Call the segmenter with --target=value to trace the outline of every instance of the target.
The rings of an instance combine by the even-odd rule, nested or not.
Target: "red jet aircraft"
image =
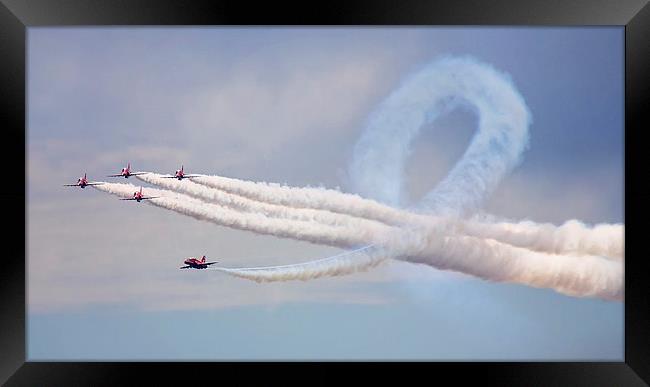
[[[206,256],[204,255],[200,260],[197,258],[189,258],[184,261],[184,262],[187,266],[180,267],[180,269],[192,268],[197,269],[204,269],[208,268],[208,266],[219,262],[216,261],[212,262],[206,262]]]
[[[176,171],[174,175],[175,176],[160,176],[163,178],[178,178],[176,179],[181,180],[184,178],[188,178],[199,177],[202,175],[189,175],[184,173],[183,166],[181,166],[181,169]]]
[[[131,172],[130,169],[130,163],[128,163],[126,168],[122,168],[120,174],[110,175],[107,176],[110,177],[122,177],[127,178],[130,176],[135,176],[139,175],[146,174],[146,172]]]
[[[76,184],[66,184],[63,186],[78,186],[83,189],[86,186],[99,185],[104,183],[96,182],[91,182],[93,183],[88,182],[87,177],[85,172],[84,176],[79,178]]]
[[[135,200],[138,202],[140,202],[142,200],[157,198],[160,198],[158,197],[147,197],[143,196],[142,192],[142,188],[141,186],[139,193],[138,191],[134,192],[133,197],[131,198],[122,198],[118,200]]]

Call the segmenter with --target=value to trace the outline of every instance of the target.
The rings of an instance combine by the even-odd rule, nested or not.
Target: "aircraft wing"
[[[159,197],[142,197],[141,200],[151,199],[156,198],[161,198]]]
[[[186,269],[191,267],[189,265],[187,266],[180,267],[180,269]]]
[[[120,174],[116,174],[112,175],[107,175],[107,177],[121,177],[124,175]]]
[[[207,266],[214,264],[219,262],[217,261],[213,262],[210,262],[204,264]]]
[[[157,176],[160,178],[178,178],[175,176]]]
[[[184,175],[184,178],[189,178],[202,177],[201,175]]]
[[[85,184],[87,186],[98,185],[105,184],[103,183],[89,183]],[[76,184],[65,184],[62,186],[81,186],[78,183]]]
[[[134,198],[121,198],[118,200],[137,200]]]
[[[130,173],[130,175],[134,176],[146,174],[149,172],[137,172],[133,173],[134,172]]]

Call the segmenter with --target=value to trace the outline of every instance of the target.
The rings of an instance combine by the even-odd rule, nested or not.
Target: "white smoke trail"
[[[381,222],[392,226],[438,224],[450,233],[458,233],[478,237],[495,239],[502,242],[543,252],[562,254],[567,253],[600,255],[614,259],[623,259],[623,224],[602,224],[591,227],[576,220],[569,220],[559,227],[549,223],[541,224],[530,222],[494,222],[475,219],[467,220],[450,216],[423,215],[404,210],[399,210],[359,196],[322,188],[303,188],[248,181],[218,176],[204,176],[193,180],[200,184],[228,193],[258,201],[268,202],[290,207],[323,209]],[[339,219],[337,224],[342,224],[346,219]]]
[[[440,269],[457,271],[491,281],[512,282],[535,287],[550,288],[567,295],[585,297],[598,297],[604,299],[622,301],[624,292],[623,273],[623,263],[594,256],[559,255],[535,252],[526,249],[515,247],[490,239],[483,239],[472,237],[447,237],[439,238],[427,233],[413,233],[408,236],[416,240],[410,240],[402,259],[412,262],[427,264]]]
[[[219,269],[230,274],[259,282],[271,281],[306,280],[326,276],[348,274],[371,267],[391,257],[410,262],[425,264],[439,269],[456,271],[492,281],[504,281],[518,283],[536,287],[551,288],[561,293],[576,296],[588,296],[614,300],[623,300],[623,280],[621,263],[596,256],[578,256],[541,253],[511,246],[494,240],[463,236],[445,236],[432,229],[428,230],[405,230],[385,235],[368,251],[341,255],[326,259],[291,265],[249,268],[237,268]]]
[[[344,253],[322,259],[308,262],[288,265],[242,268],[228,268],[216,267],[214,270],[222,271],[235,276],[259,282],[298,280],[306,281],[312,279],[328,276],[334,276],[348,274],[367,270],[380,264],[389,257],[377,251],[368,251],[373,245],[369,245],[356,250],[349,251]]]
[[[577,220],[570,220],[559,226],[548,223],[538,223],[530,221],[512,222],[498,222],[494,223],[475,220],[457,221],[456,232],[477,237],[493,239],[516,246],[542,252],[561,254],[569,253],[573,254],[598,255],[610,259],[620,261],[624,259],[624,226],[620,224],[597,224],[590,227]]]
[[[346,193],[331,189],[294,187],[272,183],[248,181],[214,175],[205,175],[192,179],[196,183],[253,200],[273,204],[298,208],[304,208],[319,209],[377,221],[392,225],[398,225],[409,222],[411,218],[407,217],[397,209],[384,205],[373,200],[363,198],[358,195]]]
[[[500,222],[482,221],[478,219],[463,219],[452,216],[423,215],[393,208],[375,201],[329,189],[319,188],[304,188],[265,183],[247,181],[212,175],[193,179],[197,183],[206,187],[210,187],[224,197],[227,192],[232,194],[221,202],[236,201],[236,196],[287,207],[282,213],[291,213],[291,207],[298,209],[312,208],[325,210],[380,222],[391,226],[419,225],[424,226],[437,224],[448,233],[455,233],[484,238],[495,239],[502,242],[542,252],[561,254],[567,253],[600,255],[614,259],[623,259],[623,224],[602,224],[590,227],[576,220],[570,220],[559,226],[529,222]],[[348,220],[342,218],[335,220],[333,224],[343,224]],[[148,182],[155,183],[155,179],[147,179]],[[210,194],[204,194],[203,198],[209,198]]]
[[[274,236],[294,239],[343,248],[354,248],[368,244],[368,241],[381,236],[390,232],[390,228],[384,225],[368,226],[358,229],[341,226],[337,227],[311,222],[268,217],[262,214],[254,213],[239,212],[219,205],[207,203],[189,196],[166,190],[148,188],[144,196],[159,196],[159,198],[144,201],[145,203],[166,209],[201,220],[228,227]],[[124,198],[131,197],[139,188],[131,184],[113,183],[92,186],[99,190]]]
[[[365,197],[374,198],[394,206],[401,205],[404,166],[413,140],[425,124],[434,120],[443,112],[462,104],[475,110],[479,117],[478,129],[465,153],[442,182],[426,195],[420,208],[436,214],[460,214],[477,210],[483,199],[512,168],[517,165],[528,144],[528,129],[531,119],[528,108],[509,76],[496,70],[491,66],[469,57],[445,57],[426,66],[406,79],[398,89],[391,93],[371,115],[367,126],[355,147],[350,169],[350,175],[357,191]]]
[[[327,211],[307,208],[301,209],[261,202],[246,198],[241,196],[230,194],[221,190],[213,189],[187,180],[181,181],[174,179],[161,178],[162,175],[149,172],[147,174],[135,176],[140,180],[152,184],[174,191],[183,193],[199,199],[224,206],[242,210],[247,212],[258,213],[271,217],[308,221],[335,226],[341,225],[351,227],[364,227],[371,223],[378,224],[370,220],[357,218],[343,214],[337,214]]]
[[[372,254],[367,254],[361,258],[350,255],[301,264],[267,268],[239,269],[228,269],[223,271],[246,278],[262,281],[316,278],[325,275],[336,275],[362,270],[375,265],[389,257],[430,265],[440,269],[458,271],[490,280],[515,282],[540,287],[550,287],[560,292],[572,295],[595,296],[610,299],[620,299],[622,295],[622,276],[618,275],[614,265],[622,266],[618,263],[591,256],[576,257],[537,253],[491,240],[462,236],[444,236],[436,228],[422,229],[397,229],[386,226],[354,230],[344,227],[335,227],[294,220],[270,218],[263,215],[234,211],[217,205],[205,203],[191,197],[165,190],[149,189],[147,194],[161,197],[147,201],[147,203],[217,224],[250,231],[345,248],[350,248],[369,243],[374,245]],[[105,183],[94,188],[123,197],[128,197],[137,189],[134,185]]]

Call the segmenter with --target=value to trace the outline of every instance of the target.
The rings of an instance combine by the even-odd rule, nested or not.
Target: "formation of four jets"
[[[130,162],[126,167],[121,169],[120,174],[108,175],[106,177],[121,177],[128,178],[132,176],[147,174],[149,172],[131,172]],[[64,184],[64,186],[77,186],[83,189],[87,186],[100,185],[105,183],[99,182],[88,182],[87,175],[85,172],[84,176],[79,178],[76,184]],[[183,165],[180,169],[175,171],[174,176],[161,176],[161,178],[175,178],[179,180],[186,178],[200,177],[200,175],[185,174]],[[132,198],[120,199],[121,200],[135,200],[139,202],[142,200],[157,198],[159,197],[149,197],[143,196],[142,187],[141,186],[140,191],[134,193]]]
[[[189,268],[200,269],[204,269],[213,264],[217,263],[217,261],[213,262],[206,262],[205,254],[201,259],[191,257],[185,260],[183,264],[187,265],[179,268],[184,269]],[[134,176],[146,174],[148,172],[131,172],[130,162],[126,167],[121,169],[120,174],[109,175],[106,177],[120,177],[129,178],[130,176]],[[83,189],[87,186],[100,185],[105,183],[99,182],[89,182],[85,172],[84,176],[79,178],[76,184],[64,184],[64,186],[77,186]],[[185,174],[183,166],[182,165],[180,170],[176,170],[173,176],[161,176],[161,178],[175,178],[179,180],[186,178],[200,177],[200,175]],[[134,200],[138,202],[142,200],[160,198],[153,196],[144,196],[142,190],[141,186],[139,191],[134,192],[133,197],[129,198],[122,198],[118,200]]]

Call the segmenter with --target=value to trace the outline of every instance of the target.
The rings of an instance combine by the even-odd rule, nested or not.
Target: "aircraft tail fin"
[[[201,261],[202,262],[204,263],[206,261],[206,257],[204,254]]]

